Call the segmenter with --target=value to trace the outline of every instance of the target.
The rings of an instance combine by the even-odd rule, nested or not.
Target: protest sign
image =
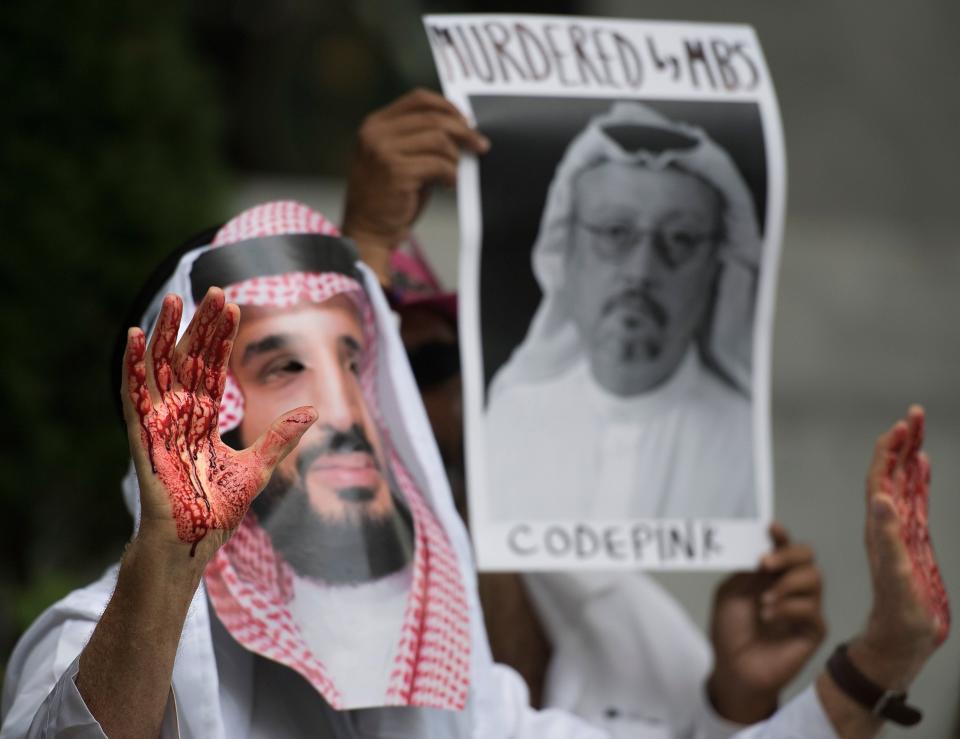
[[[481,569],[533,570],[637,568],[663,569],[752,567],[767,546],[766,529],[772,515],[769,384],[772,314],[785,199],[785,168],[781,126],[773,88],[756,34],[749,26],[520,15],[433,15],[424,21],[444,92],[493,144],[488,154],[461,160],[458,187],[461,238],[460,307],[471,528]]]

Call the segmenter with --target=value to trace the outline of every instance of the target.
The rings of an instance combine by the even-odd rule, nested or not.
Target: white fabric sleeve
[[[825,713],[812,684],[796,697],[778,710],[771,718],[766,721],[747,728],[735,735],[735,739],[840,739]]]
[[[67,736],[71,739],[107,739],[100,725],[91,713],[80,694],[74,681],[78,672],[79,653],[94,625],[83,622],[69,622],[60,628],[51,630],[37,641],[27,657],[19,677],[14,698],[0,730],[0,739],[53,739]],[[179,739],[176,705],[171,688],[161,729],[160,739]],[[64,671],[57,667],[72,654],[76,654]]]
[[[78,670],[79,655],[59,678],[35,714],[26,735],[30,739],[52,739],[59,736],[77,737],[79,739],[106,739],[106,735],[99,724],[90,712],[78,691],[75,681]]]
[[[527,686],[521,677],[511,668],[498,664],[492,664],[483,681],[482,689],[476,691],[477,702],[473,707],[473,720],[472,735],[474,739],[487,739],[491,737],[506,739],[541,739],[546,736],[552,739],[608,739],[608,734],[593,727],[577,717],[564,711],[549,709],[538,711],[530,707]]]

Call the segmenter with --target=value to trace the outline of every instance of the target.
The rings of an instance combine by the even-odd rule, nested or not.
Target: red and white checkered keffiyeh
[[[359,282],[338,273],[292,273],[257,278],[224,287],[227,300],[243,305],[290,306],[304,301],[318,303],[343,293],[352,299],[359,309],[368,345],[361,367],[361,384],[364,396],[387,446],[392,471],[413,517],[415,547],[412,583],[396,654],[383,704],[463,709],[468,692],[470,652],[469,607],[455,552],[442,526],[393,449],[377,400],[376,323],[371,305]],[[205,584],[215,611],[229,633],[248,650],[293,669],[311,683],[333,708],[345,708],[339,691],[322,663],[310,652],[288,607],[293,595],[293,572],[275,549],[253,514],[248,515],[229,542],[217,552],[205,572]],[[218,232],[212,245],[219,248],[257,237],[304,233],[338,235],[338,229],[320,214],[297,202],[285,201],[256,206],[235,217]],[[243,396],[233,378],[229,376],[218,419],[221,433],[237,427],[243,416]]]

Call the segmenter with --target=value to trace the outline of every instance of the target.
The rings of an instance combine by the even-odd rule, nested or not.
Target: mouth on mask
[[[349,487],[336,490],[336,494],[341,501],[349,503],[359,504],[370,503],[375,499],[375,490],[368,487]]]
[[[325,488],[332,488],[344,502],[365,502],[373,498],[375,490],[382,482],[382,470],[373,447],[361,425],[355,424],[346,430],[336,429],[328,425],[322,440],[299,450],[296,465],[298,475],[308,489],[311,482]],[[359,493],[362,489],[369,493]]]
[[[359,505],[347,518],[329,518],[311,504],[302,479],[291,478],[275,473],[265,490],[255,499],[252,506],[262,527],[270,536],[274,547],[298,574],[337,584],[357,583],[379,578],[396,571],[406,565],[413,556],[413,521],[404,502],[395,495],[388,511],[376,515],[363,503],[371,502],[376,492],[368,488],[344,488],[335,492],[342,499]]]

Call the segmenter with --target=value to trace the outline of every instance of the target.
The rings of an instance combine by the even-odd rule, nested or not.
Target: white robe
[[[531,710],[525,682],[512,669],[493,663],[487,643],[466,532],[449,495],[439,454],[386,302],[371,272],[363,268],[368,291],[376,310],[384,370],[379,379],[384,414],[392,420],[393,441],[416,473],[431,484],[423,485],[457,552],[471,608],[471,684],[466,709],[460,712],[401,707],[336,712],[298,678],[239,647],[212,618],[204,586],[199,586],[184,622],[160,739],[293,739],[304,736],[365,737],[389,739],[439,739],[449,737],[480,739],[600,739],[625,736],[648,739],[662,737],[636,724],[626,733],[613,734],[559,709]],[[115,588],[116,566],[95,583],[74,592],[45,611],[22,636],[7,665],[0,707],[0,739],[106,739],[75,686],[78,658]],[[837,739],[811,687],[776,713],[772,719],[736,735],[740,739]],[[585,672],[582,650],[573,650],[568,657],[559,657],[550,668],[551,689],[557,697],[575,694],[563,687],[565,683],[604,691],[608,684],[589,677],[606,668],[600,659]],[[652,658],[635,667],[669,686],[671,668]],[[716,739],[705,727],[698,727],[684,739]],[[136,512],[136,490],[124,490],[132,509]],[[641,691],[647,683],[641,677],[630,677]],[[185,294],[190,285],[173,286],[174,291]],[[666,631],[664,643],[677,634]],[[632,645],[642,650],[643,639]]]
[[[294,739],[301,736],[364,737],[391,739],[437,739],[456,736],[477,739],[661,739],[663,729],[636,721],[622,722],[619,727],[595,727],[563,710],[536,711],[530,708],[525,684],[514,671],[482,657],[474,663],[468,707],[461,712],[411,708],[379,708],[336,712],[291,672],[257,659],[230,639],[211,617],[202,585],[190,608],[180,641],[161,739]],[[8,664],[0,711],[0,739],[105,739],[105,735],[85,705],[74,683],[78,658],[115,586],[116,567],[99,581],[73,593],[47,610],[22,637]],[[808,688],[767,721],[736,734],[737,739],[837,739],[812,688]],[[551,665],[550,678],[554,694],[577,694],[562,687],[566,683],[594,693],[592,703],[601,703],[607,682],[595,682],[590,666],[578,661],[584,653],[576,649]],[[651,678],[668,685],[671,667],[652,659],[647,665]],[[704,724],[681,736],[698,739],[718,737]],[[637,690],[643,689],[644,680],[638,679]]]
[[[657,389],[633,398],[619,398],[602,389],[592,377],[585,357],[560,376],[544,382],[510,386],[492,400],[486,422],[489,513],[491,520],[570,520],[579,521],[654,518],[743,518],[757,515],[757,495],[754,483],[750,402],[703,366],[695,349],[691,349],[673,375]]]
[[[553,573],[524,574],[526,586],[553,648],[544,691],[544,705],[574,713],[618,739],[637,736],[676,739],[694,736],[727,739],[743,727],[718,717],[706,697],[705,684],[712,666],[711,646],[680,604],[656,581],[642,572],[616,573]]]

